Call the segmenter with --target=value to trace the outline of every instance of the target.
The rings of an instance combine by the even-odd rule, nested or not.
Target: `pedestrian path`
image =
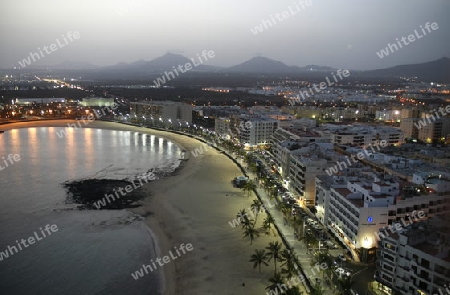
[[[257,195],[274,221],[274,224],[283,241],[297,256],[299,265],[299,271],[306,277],[308,282],[303,281],[302,285],[298,285],[301,292],[305,292],[307,294],[311,294],[311,287],[318,283],[324,291],[322,295],[333,295],[335,294],[333,285],[328,285],[324,282],[323,273],[320,269],[320,266],[314,262],[312,255],[307,253],[306,244],[302,241],[298,241],[295,236],[294,232],[294,228],[287,223],[282,213],[274,205],[274,203],[264,189],[257,185],[256,190]],[[241,169],[249,179],[256,179],[257,175],[249,170],[243,160],[235,157],[232,154],[221,148],[214,146],[217,149],[222,151],[237,164],[241,166]],[[195,136],[195,138],[205,141],[205,139]]]
[[[285,244],[287,244],[294,252],[298,258],[299,266],[301,269],[304,276],[306,277],[310,284],[303,283],[303,287],[308,294],[310,294],[310,287],[315,285],[317,281],[321,285],[325,292],[321,294],[331,295],[334,294],[334,286],[329,286],[324,282],[323,273],[320,269],[319,265],[314,263],[314,259],[311,254],[308,254],[305,243],[296,239],[294,232],[294,228],[289,225],[284,218],[283,213],[274,206],[274,202],[269,196],[264,189],[257,185],[256,191],[259,198],[265,206],[268,212],[272,216],[275,225]],[[256,179],[256,174],[245,169],[246,176],[250,179]],[[241,159],[235,159],[243,168],[245,165]]]

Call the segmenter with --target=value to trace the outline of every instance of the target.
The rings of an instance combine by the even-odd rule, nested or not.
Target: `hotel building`
[[[420,295],[449,294],[450,284],[450,233],[448,229],[448,225],[449,219],[439,218],[432,218],[427,222],[419,222],[411,225],[391,235],[382,237],[379,243],[379,248],[377,252],[377,271],[375,275],[376,281],[369,284],[369,294],[380,294],[380,292],[387,295],[406,294]]]
[[[407,219],[413,214],[422,211],[425,219],[437,215],[450,213],[450,192],[419,193],[419,187],[411,183],[399,183],[391,176],[384,174],[376,174],[372,172],[355,172],[345,175],[337,175],[327,179],[316,177],[316,186],[317,192],[320,196],[316,205],[319,209],[320,219],[331,231],[352,253],[355,259],[359,259],[365,262],[371,262],[375,260],[375,251],[379,238],[376,234],[380,228],[390,227]],[[326,182],[332,179],[331,184]]]

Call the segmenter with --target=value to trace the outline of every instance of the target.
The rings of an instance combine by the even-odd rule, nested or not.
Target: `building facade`
[[[418,194],[415,186],[405,186],[400,189],[400,184],[389,177],[371,172],[351,172],[344,176],[340,175],[334,176],[332,184],[324,182],[321,178],[316,178],[316,188],[320,196],[316,205],[319,209],[322,218],[319,218],[348,249],[362,260],[366,262],[375,261],[375,249],[378,244],[379,237],[376,232],[384,228],[390,229],[398,223],[409,223],[412,215],[417,215],[419,211],[423,214],[423,220],[436,215],[450,214],[450,195],[445,193],[431,194]]]
[[[238,127],[239,125],[239,135],[240,143],[248,147],[256,147],[262,145],[269,145],[271,137],[274,133],[278,125],[278,121],[273,119],[260,117],[240,117]]]
[[[130,102],[130,117],[135,118],[143,119],[149,121],[160,121],[166,124],[178,124],[178,122],[183,123],[192,123],[192,106],[189,104],[179,102],[167,101],[143,101],[139,102]]]
[[[375,285],[377,289],[382,290],[387,294],[408,294],[419,295],[448,294],[450,271],[450,261],[449,250],[450,234],[447,228],[449,220],[444,221],[437,218],[438,223],[447,223],[443,226],[434,226],[436,223],[434,219],[429,222],[421,222],[413,224],[399,232],[392,235],[382,237],[380,241],[377,256],[378,257],[376,277],[378,284]]]

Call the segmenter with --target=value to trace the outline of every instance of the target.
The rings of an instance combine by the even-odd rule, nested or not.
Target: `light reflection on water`
[[[128,211],[59,211],[54,209],[67,208],[65,191],[61,183],[68,180],[82,179],[91,177],[121,179],[146,172],[152,168],[162,168],[176,166],[181,155],[177,145],[156,136],[131,132],[94,129],[67,129],[68,135],[60,139],[56,134],[61,128],[43,128],[13,129],[0,135],[0,158],[9,154],[19,154],[21,159],[0,172],[0,251],[4,251],[9,246],[16,245],[15,241],[28,238],[40,227],[50,224],[58,224],[59,232],[7,258],[0,262],[0,290],[6,294],[158,294],[155,290],[158,284],[156,274],[149,275],[137,281],[133,280],[130,274],[155,257],[152,239],[139,220],[127,225],[125,221],[132,217]]]

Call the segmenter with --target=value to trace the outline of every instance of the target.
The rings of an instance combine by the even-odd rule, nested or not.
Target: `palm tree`
[[[271,189],[270,187],[270,191],[269,198],[272,199],[276,199],[274,198],[278,196],[278,189],[272,185]]]
[[[241,225],[247,224],[249,219],[247,213],[245,209],[241,209],[237,214],[236,217],[239,221],[240,220]]]
[[[252,211],[255,213],[255,223],[256,223],[258,215],[260,212],[263,206],[262,202],[258,199],[254,199],[252,205],[251,203],[251,207]]]
[[[311,244],[311,249],[317,241],[316,240],[314,236],[307,231],[303,236],[299,238],[300,241],[303,240],[305,244],[307,252],[308,253],[309,253],[310,247]]]
[[[277,291],[277,289],[279,289],[279,286],[283,285],[283,279],[279,273],[275,273],[274,276],[269,279],[270,285],[266,287],[266,290],[271,291]],[[283,291],[284,290],[279,290],[281,291]],[[276,292],[275,294],[277,294]]]
[[[277,261],[281,261],[281,251],[282,245],[280,242],[276,241],[274,242],[270,242],[266,249],[269,250],[267,254],[270,258],[269,257],[269,262],[273,257],[274,263],[274,268],[275,266],[274,272],[276,275],[276,263]]]
[[[254,225],[255,221],[254,220],[249,218],[247,213],[245,209],[241,209],[237,214],[236,217],[240,222],[242,228],[246,228],[252,225]]]
[[[253,180],[248,180],[245,184],[243,188],[242,188],[245,193],[245,191],[247,192],[247,196],[250,196],[250,192],[254,191],[256,189],[256,185]]]
[[[253,268],[259,267],[259,272],[261,275],[261,264],[264,264],[265,266],[269,266],[268,265],[267,261],[268,259],[267,255],[264,249],[258,250],[259,249],[255,249],[255,253],[251,255],[251,260],[250,258],[249,262],[253,262]]]
[[[265,175],[261,175],[263,174],[259,175],[259,179],[262,184],[262,186],[264,189],[265,190],[266,190],[266,186],[267,176]]]
[[[274,224],[274,220],[271,215],[266,215],[268,216],[264,219],[263,224],[263,229],[270,232],[271,226],[272,225]]]
[[[270,179],[266,177],[268,176],[264,176],[260,179],[263,181],[263,188],[264,188],[266,192],[270,190],[269,189],[273,187],[273,185],[270,180]]]
[[[281,253],[282,260],[283,260],[281,273],[286,275],[286,277],[290,279],[295,274],[297,269],[296,266],[295,262],[296,258],[294,253],[287,249],[284,249]]]
[[[259,232],[254,228],[254,224],[250,224],[244,228],[244,238],[249,237],[250,239],[250,245],[251,245],[254,239],[254,238],[259,236]]]
[[[253,157],[250,153],[247,153],[244,157],[244,161],[245,163],[249,164],[253,162],[254,162]]]
[[[257,173],[258,171],[258,167],[254,161],[253,161],[249,163],[249,170],[254,173]]]
[[[285,294],[288,295],[301,295],[304,293],[299,290],[298,286],[294,286],[292,287],[287,290],[286,290]]]
[[[311,266],[313,266],[317,264],[321,265],[325,263],[327,267],[326,268],[322,267],[320,267],[320,271],[323,271],[323,277],[325,273],[325,269],[331,269],[331,268],[333,264],[333,260],[329,254],[327,250],[324,252],[318,252],[313,256],[313,260],[311,262]]]
[[[299,215],[296,215],[294,218],[294,230],[297,236],[299,237],[303,235],[304,235],[304,218]],[[298,229],[301,229],[301,233],[300,234]]]
[[[283,214],[285,218],[287,214],[291,209],[291,207],[287,204],[283,202],[279,203],[278,206],[279,209]]]

